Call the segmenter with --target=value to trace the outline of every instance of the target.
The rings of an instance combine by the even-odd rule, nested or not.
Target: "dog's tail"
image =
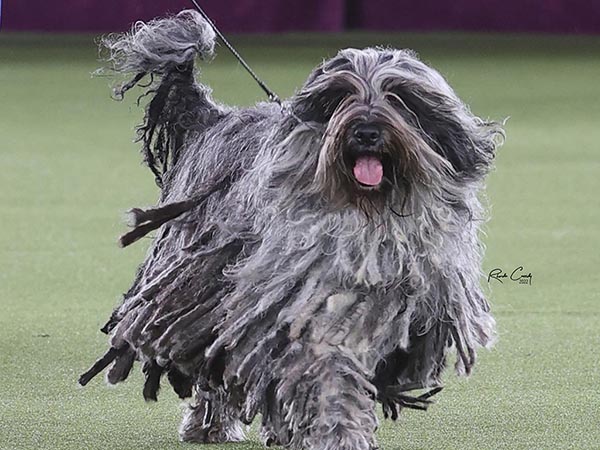
[[[218,116],[218,107],[210,100],[208,88],[195,82],[194,71],[194,62],[197,57],[204,59],[213,56],[215,33],[210,25],[194,10],[185,10],[173,17],[155,20],[147,23],[137,22],[129,33],[108,35],[101,40],[101,45],[108,50],[107,60],[111,71],[132,76],[129,80],[113,88],[115,98],[122,99],[125,93],[138,84],[146,89],[139,98],[149,95],[151,99],[147,106],[144,123],[138,128],[139,139],[143,144],[144,159],[154,174],[158,185],[162,186],[164,174],[175,161],[188,133],[192,131],[200,131]],[[147,85],[139,84],[147,75],[151,79]]]

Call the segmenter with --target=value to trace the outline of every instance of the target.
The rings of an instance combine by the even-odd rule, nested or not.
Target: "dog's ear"
[[[350,93],[351,86],[346,85],[343,81],[343,77],[338,77],[334,75],[341,71],[349,69],[351,64],[349,60],[343,56],[339,55],[331,59],[324,61],[312,71],[307,80],[292,101],[292,108],[296,116],[302,120],[321,123],[326,123],[331,117],[333,113],[342,100]]]
[[[405,50],[381,50],[379,63],[386,66],[383,88],[389,94],[388,99],[405,119],[414,126],[428,144],[449,162],[459,178],[468,179],[482,178],[490,169],[498,146],[503,140],[504,134],[501,124],[483,120],[473,115],[468,108],[458,97],[441,74],[421,61],[414,52]]]
[[[449,86],[445,90],[425,89],[421,86],[413,86],[400,94],[404,109],[408,109],[416,121],[415,125],[424,138],[435,151],[446,159],[452,166],[458,178],[467,179],[479,179],[486,175],[491,167],[497,147],[503,142],[504,134],[501,124],[491,121],[486,121],[473,115],[466,106],[454,94]]]
[[[467,179],[478,179],[484,177],[489,171],[495,157],[496,149],[503,140],[504,132],[500,124],[490,121],[483,120],[473,115],[464,105],[461,104],[449,111],[437,110],[432,111],[432,121],[426,129],[431,132],[435,150],[449,161],[456,173],[457,177]]]

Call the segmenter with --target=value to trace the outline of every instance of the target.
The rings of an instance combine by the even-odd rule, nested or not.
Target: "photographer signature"
[[[508,281],[518,282],[518,284],[531,285],[532,283],[532,273],[524,274],[524,266],[518,266],[509,274],[505,272],[500,268],[495,268],[490,271],[488,275],[488,284],[493,278],[503,284],[503,279],[508,279]]]

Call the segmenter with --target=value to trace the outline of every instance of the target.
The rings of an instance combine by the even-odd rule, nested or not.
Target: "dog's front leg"
[[[374,436],[378,423],[375,413],[375,387],[369,382],[360,362],[344,347],[320,343],[306,346],[302,352],[305,356],[298,363],[297,367],[290,368],[290,375],[299,370],[300,376],[292,376],[281,383],[277,395],[282,406],[281,411],[283,421],[287,429],[281,434],[289,436],[288,446],[294,449],[311,450],[372,450],[377,448]]]

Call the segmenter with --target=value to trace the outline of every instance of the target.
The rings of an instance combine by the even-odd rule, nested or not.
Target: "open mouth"
[[[369,188],[373,188],[379,186],[383,180],[384,170],[382,160],[379,156],[370,154],[368,155],[362,154],[364,155],[358,155],[353,166],[353,174],[357,182],[361,185]]]

